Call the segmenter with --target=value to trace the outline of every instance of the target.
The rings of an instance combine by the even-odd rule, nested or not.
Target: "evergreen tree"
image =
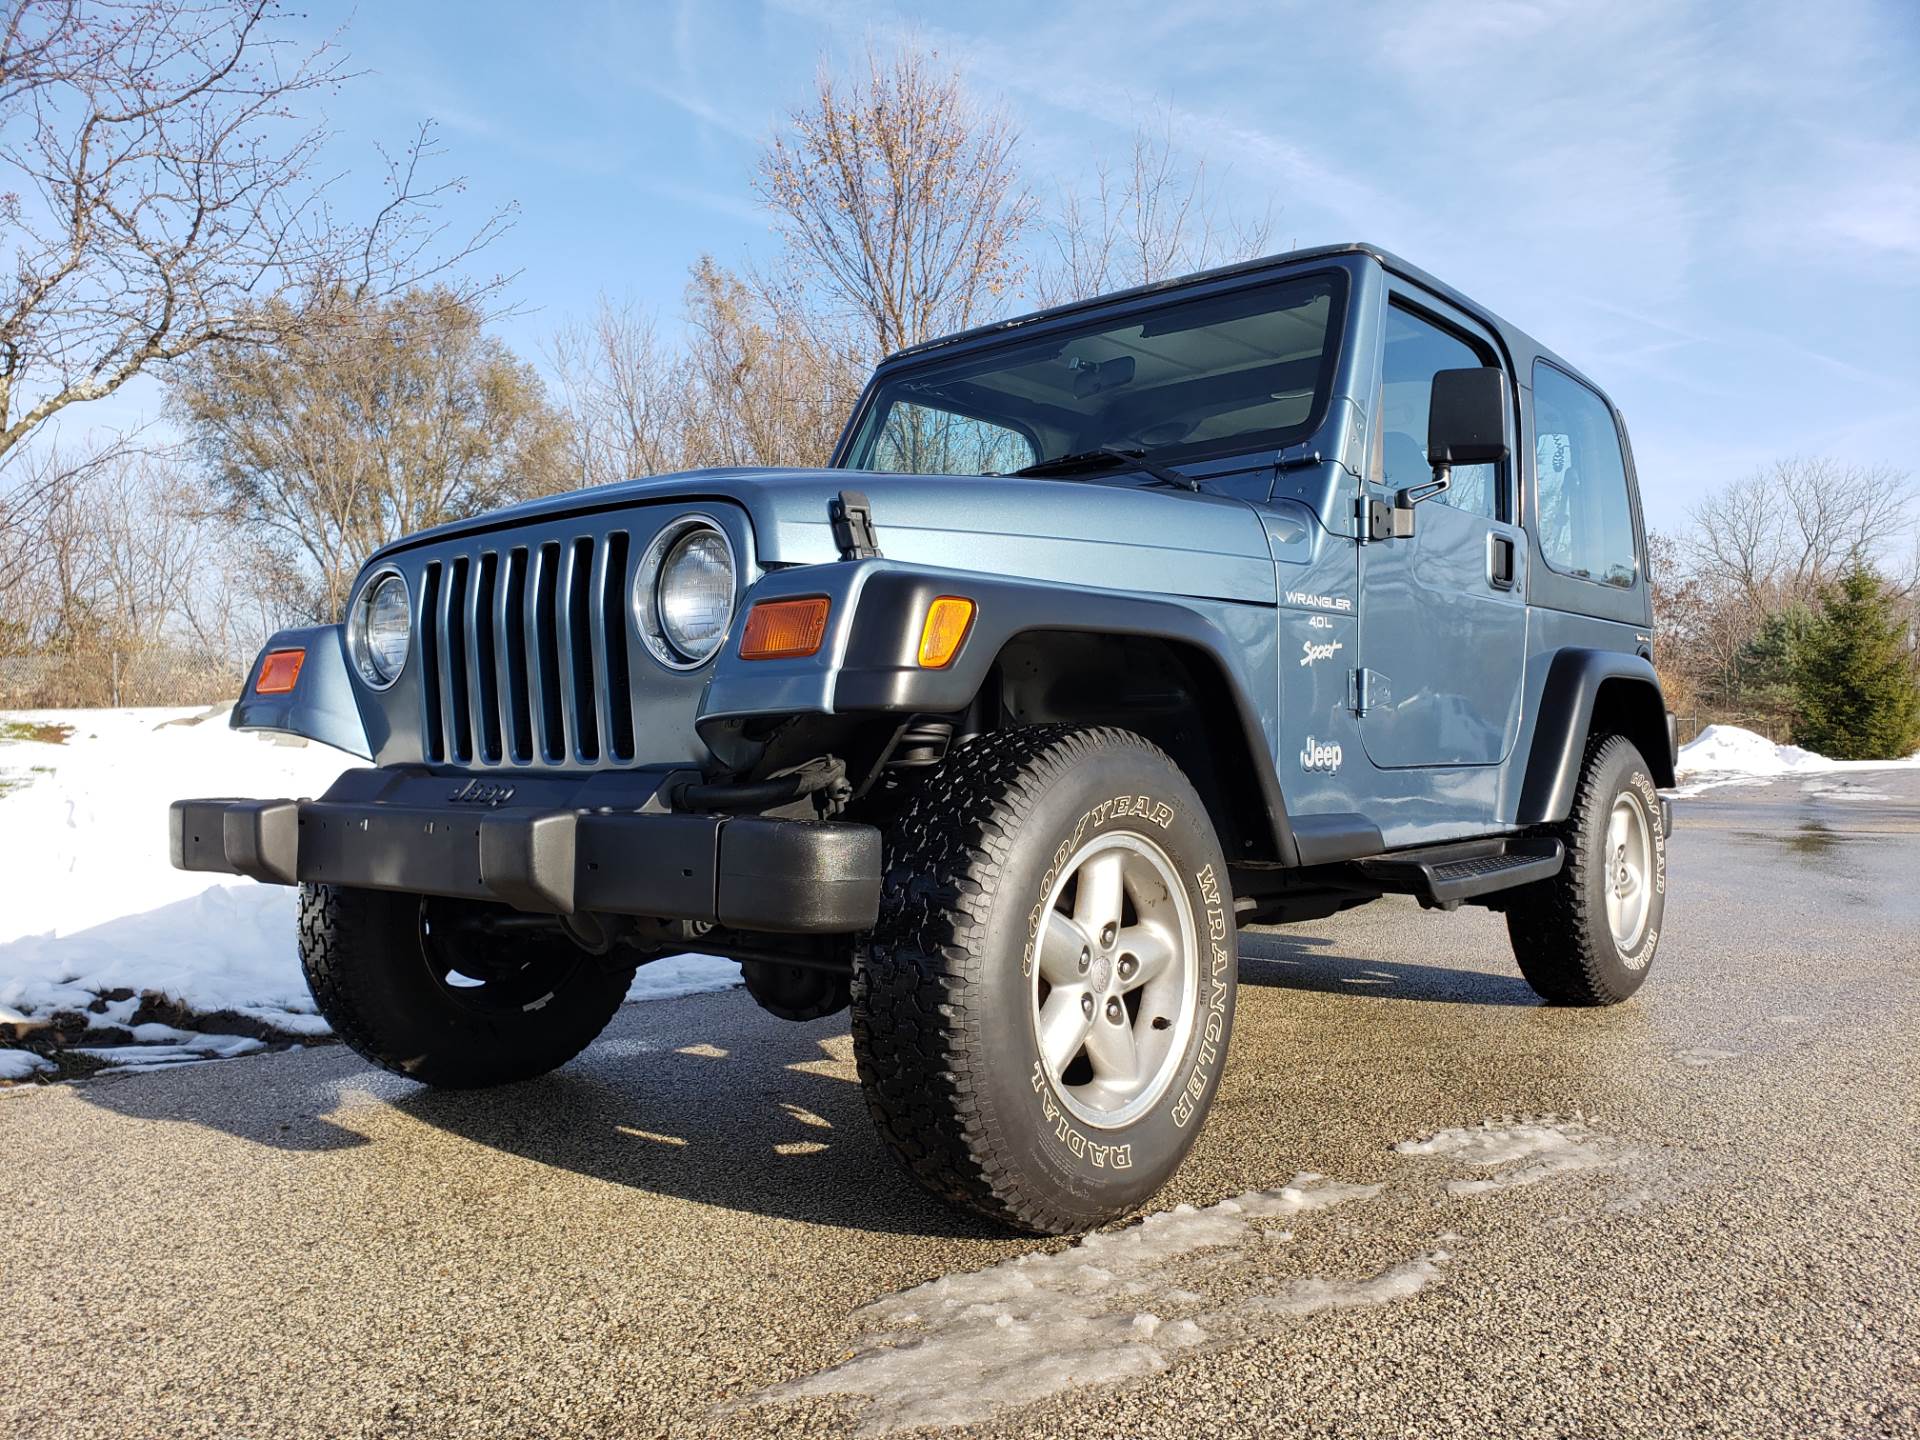
[[[1815,623],[1815,613],[1806,605],[1796,602],[1766,617],[1757,634],[1740,651],[1730,699],[1747,715],[1766,718],[1770,733],[1785,733],[1798,723],[1797,667]]]
[[[1920,748],[1920,678],[1896,604],[1872,569],[1858,564],[1823,593],[1820,610],[1801,643],[1794,647],[1794,682],[1800,713],[1793,732],[1795,743],[1837,759],[1900,759]]]

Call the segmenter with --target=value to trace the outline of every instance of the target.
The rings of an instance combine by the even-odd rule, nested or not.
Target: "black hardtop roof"
[[[1382,247],[1360,241],[1293,250],[1115,291],[963,330],[899,350],[882,361],[883,366],[926,356],[942,349],[1001,338],[1024,328],[1114,304],[1152,297],[1195,285],[1237,276],[1295,268],[1301,264],[1334,257],[1364,256],[1374,259],[1387,271],[1430,291],[1490,327],[1508,353],[1522,384],[1528,384],[1533,359],[1540,356],[1599,390],[1582,372],[1523,331],[1453,287]]]

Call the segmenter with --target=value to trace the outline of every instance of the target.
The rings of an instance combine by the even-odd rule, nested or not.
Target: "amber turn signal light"
[[[740,647],[740,657],[744,660],[806,657],[815,654],[821,647],[830,610],[830,601],[826,596],[801,599],[759,602],[749,611]]]
[[[304,649],[285,649],[269,652],[263,660],[254,688],[257,694],[277,694],[291,692],[296,686],[304,661]]]
[[[918,662],[922,668],[944,668],[955,658],[968,633],[975,613],[974,603],[969,599],[953,596],[939,596],[931,602],[923,627],[918,652]]]

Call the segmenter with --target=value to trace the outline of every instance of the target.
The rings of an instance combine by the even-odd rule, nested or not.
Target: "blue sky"
[[[472,221],[493,203],[518,202],[517,227],[489,253],[488,266],[521,271],[506,335],[527,356],[603,291],[653,305],[672,323],[688,266],[704,249],[727,261],[772,253],[770,229],[748,186],[756,153],[822,60],[911,36],[941,52],[1016,120],[1036,187],[1048,192],[1085,176],[1102,153],[1118,159],[1140,119],[1169,115],[1177,142],[1206,158],[1217,195],[1249,213],[1272,209],[1279,246],[1361,238],[1388,246],[1482,299],[1593,374],[1627,412],[1653,523],[1672,525],[1709,489],[1778,456],[1808,452],[1920,471],[1920,83],[1920,5],[1911,0],[1774,4],[1425,0],[1389,4],[1133,3],[1129,0],[863,6],[830,0],[634,5],[416,3],[363,6],[343,37],[363,77],[329,103],[345,197],[372,195],[375,140],[395,141],[422,118],[438,121]]]

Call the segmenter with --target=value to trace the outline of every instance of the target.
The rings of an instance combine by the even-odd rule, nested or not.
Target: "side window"
[[[1533,376],[1533,409],[1540,543],[1546,564],[1563,574],[1621,587],[1632,587],[1639,575],[1625,468],[1618,433],[1611,410],[1596,392],[1544,361],[1536,361]]]
[[[1433,374],[1441,370],[1482,366],[1492,361],[1462,338],[1396,303],[1388,310],[1376,474],[1387,489],[1407,488],[1433,479],[1425,450]],[[1427,503],[1442,503],[1495,520],[1504,519],[1499,466],[1484,464],[1454,468],[1451,488]]]
[[[898,400],[889,406],[864,468],[885,473],[966,475],[1009,472],[1035,462],[1034,444],[1017,430],[947,410]]]

